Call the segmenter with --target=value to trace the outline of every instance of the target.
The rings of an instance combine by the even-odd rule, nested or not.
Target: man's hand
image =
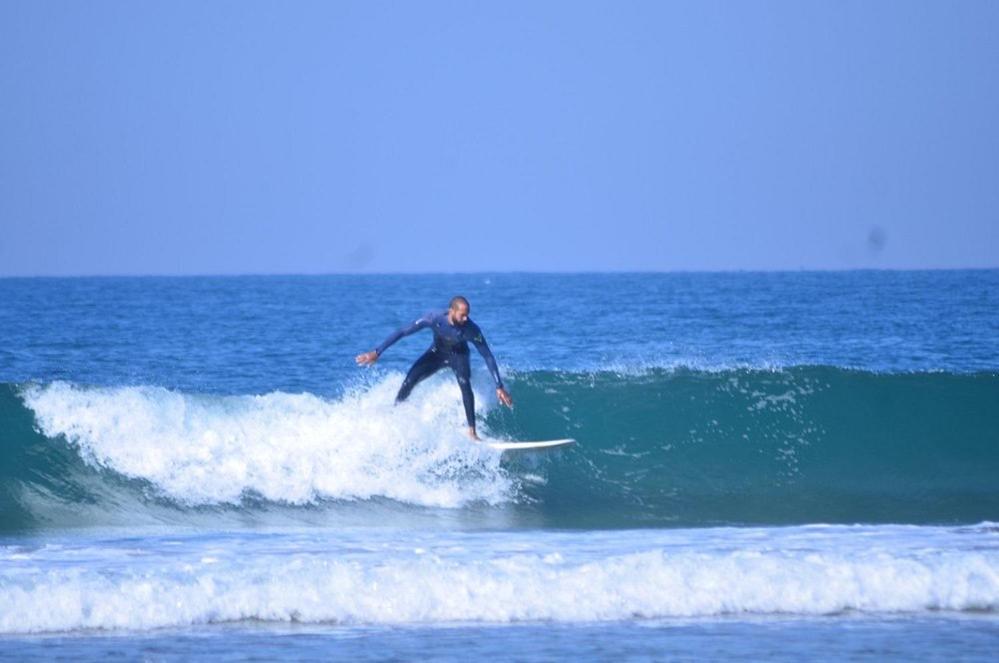
[[[370,365],[376,362],[379,356],[376,350],[360,354],[354,359],[358,365]]]
[[[512,399],[508,393],[504,388],[497,388],[497,397],[500,402],[504,405],[512,409],[513,405]]]

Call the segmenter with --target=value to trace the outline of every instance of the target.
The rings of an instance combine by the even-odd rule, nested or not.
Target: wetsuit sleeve
[[[392,334],[375,349],[379,356],[389,347],[400,339],[422,329],[429,327],[431,323],[431,314],[426,314],[413,322],[397,330]]]
[[[480,329],[476,328],[476,333],[472,340],[477,349],[484,359],[491,374],[496,384],[497,388],[503,388],[503,384],[501,379],[496,361]]]

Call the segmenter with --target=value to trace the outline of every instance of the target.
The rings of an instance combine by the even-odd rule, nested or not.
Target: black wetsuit
[[[483,357],[498,388],[503,386],[496,362],[479,327],[469,318],[463,326],[452,325],[448,319],[448,310],[427,313],[410,324],[397,330],[375,349],[379,356],[390,346],[401,338],[424,328],[430,328],[433,332],[433,344],[411,367],[396,397],[396,403],[405,400],[417,383],[427,378],[444,366],[450,366],[456,375],[461,392],[468,426],[474,428],[474,397],[470,383],[470,363],[468,341],[472,342]]]

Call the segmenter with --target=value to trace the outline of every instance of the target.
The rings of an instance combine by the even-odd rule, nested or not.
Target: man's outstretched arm
[[[512,408],[512,399],[509,394],[505,389],[501,379],[496,361],[482,333],[479,329],[472,341],[475,346],[484,359],[491,374],[496,384],[497,394],[500,401],[505,405]]]
[[[394,332],[374,350],[357,356],[355,361],[359,364],[364,365],[374,363],[386,349],[402,338],[411,334],[419,330],[430,326],[431,322],[431,318],[430,314],[426,314],[409,324],[400,328]]]

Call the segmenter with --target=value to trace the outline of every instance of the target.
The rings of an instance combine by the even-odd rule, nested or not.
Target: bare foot
[[[481,438],[479,438],[474,428],[469,428],[467,432],[470,439],[477,441],[481,441]]]

